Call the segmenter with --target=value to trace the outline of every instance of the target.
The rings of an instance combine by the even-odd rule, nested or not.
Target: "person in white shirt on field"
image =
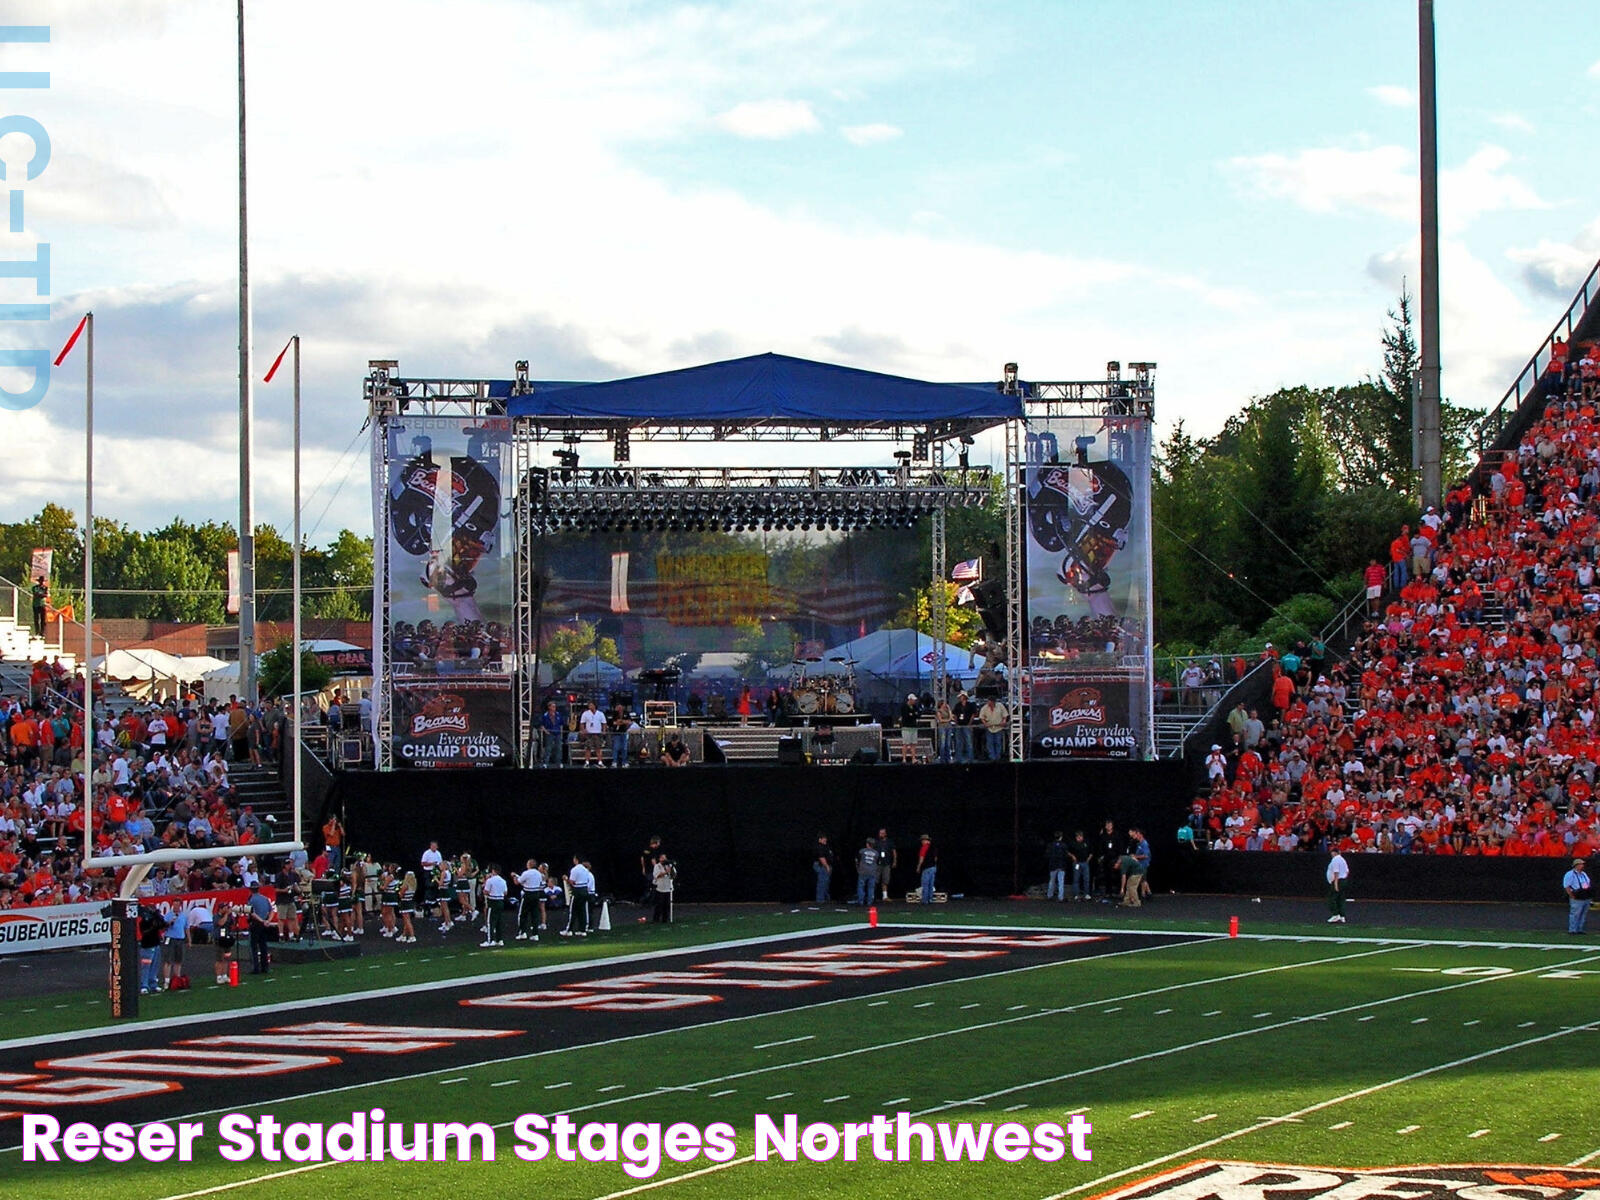
[[[1326,871],[1326,878],[1329,886],[1328,901],[1330,912],[1328,923],[1346,923],[1346,918],[1344,914],[1345,884],[1349,876],[1349,866],[1341,852],[1336,848]]]
[[[561,931],[561,936],[573,936],[586,937],[588,933],[590,910],[590,904],[594,896],[595,878],[579,855],[574,855],[573,864],[567,875],[567,882],[570,888],[569,918],[567,928]]]

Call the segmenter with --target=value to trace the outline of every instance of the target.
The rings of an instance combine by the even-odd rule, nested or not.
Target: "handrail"
[[[1549,364],[1555,339],[1564,332],[1569,340],[1575,328],[1580,325],[1593,299],[1599,297],[1600,262],[1597,262],[1566,311],[1534,353],[1500,401],[1476,426],[1477,443],[1480,454],[1500,435],[1507,423],[1507,405],[1513,415],[1520,408],[1525,399],[1536,390]]]

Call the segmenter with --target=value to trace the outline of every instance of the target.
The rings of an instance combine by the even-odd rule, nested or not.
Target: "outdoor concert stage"
[[[631,900],[641,891],[638,856],[652,835],[659,835],[678,865],[682,900],[809,902],[815,893],[811,854],[818,832],[826,832],[840,859],[831,895],[840,902],[854,894],[854,852],[881,827],[888,827],[901,860],[892,885],[901,896],[914,885],[916,848],[921,834],[931,833],[940,855],[939,889],[953,894],[1007,896],[1045,880],[1044,847],[1056,830],[1093,832],[1109,817],[1120,830],[1141,826],[1157,847],[1151,886],[1162,886],[1174,834],[1190,802],[1184,765],[1179,759],[1150,762],[1035,762],[961,765],[748,766],[668,768],[345,772],[335,775],[327,805],[342,809],[351,841],[380,860],[413,865],[431,839],[447,854],[470,849],[477,858],[515,871],[532,855],[560,870],[579,852],[593,863],[602,892]]]

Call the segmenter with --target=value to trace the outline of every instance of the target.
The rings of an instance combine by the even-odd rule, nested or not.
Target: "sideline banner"
[[[109,944],[111,925],[110,917],[101,915],[107,906],[105,902],[86,903],[0,910],[0,955]]]
[[[112,923],[108,915],[108,900],[87,903],[28,907],[0,910],[0,955],[91,946],[109,946]],[[251,894],[247,888],[240,888],[135,898],[141,906],[170,912],[182,907],[215,909],[226,904],[244,904]],[[276,889],[263,885],[262,894],[275,901]]]
[[[460,677],[425,681],[398,679],[393,684],[394,703],[395,759],[397,766],[432,768],[503,766],[515,763],[515,744],[512,682],[509,677],[471,679]]]

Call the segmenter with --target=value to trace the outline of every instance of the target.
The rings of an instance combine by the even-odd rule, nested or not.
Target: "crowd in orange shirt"
[[[1214,849],[1328,850],[1498,856],[1593,856],[1600,848],[1600,822],[1594,801],[1600,736],[1595,697],[1600,684],[1600,520],[1600,347],[1590,346],[1570,362],[1564,345],[1553,369],[1560,390],[1514,451],[1484,466],[1477,486],[1462,484],[1448,494],[1443,515],[1427,509],[1416,531],[1405,527],[1390,546],[1387,595],[1345,661],[1320,672],[1307,663],[1277,670],[1268,711],[1231,717],[1235,744],[1212,755],[1212,792],[1196,801],[1192,823]]]
[[[240,862],[207,859],[206,850],[272,840],[249,806],[238,807],[228,774],[228,751],[237,758],[272,753],[282,711],[274,705],[264,713],[242,707],[185,705],[136,708],[98,729],[94,769],[93,843],[96,853],[129,854],[158,849],[194,849],[195,859],[151,872],[154,887],[178,891],[238,883]],[[81,715],[53,691],[30,688],[30,696],[0,697],[0,751],[6,766],[0,777],[0,908],[77,902],[109,897],[114,879],[106,872],[86,873],[81,869],[85,756]]]

